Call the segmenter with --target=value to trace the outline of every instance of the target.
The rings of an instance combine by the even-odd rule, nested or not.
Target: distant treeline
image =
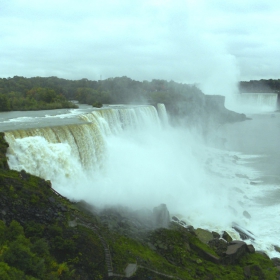
[[[125,76],[95,81],[86,79],[76,80],[69,80],[56,77],[38,77],[28,78],[17,76],[11,78],[4,78],[0,79],[0,111],[19,110],[36,110],[47,109],[72,108],[76,106],[69,100],[77,100],[81,103],[99,107],[103,104],[129,104],[133,103],[140,104],[149,104],[164,103],[169,113],[175,115],[188,115],[189,118],[197,118],[198,115],[204,114],[206,101],[204,94],[194,85],[177,83],[173,81],[155,79],[151,81],[137,81]],[[240,92],[273,92],[280,93],[280,80],[271,80],[248,81],[248,82],[243,81],[239,83]]]
[[[275,80],[271,79],[266,80],[262,79],[261,80],[257,80],[243,81],[239,83],[239,89],[242,94],[242,92],[253,93],[267,93],[269,92],[280,93],[280,79]]]
[[[65,107],[70,106],[67,100],[77,100],[81,103],[92,105],[98,103],[104,104],[129,103],[148,103],[152,104],[159,103],[163,103],[167,106],[169,111],[174,112],[179,110],[178,105],[181,101],[191,103],[193,99],[202,98],[203,94],[196,86],[192,85],[181,84],[171,81],[160,80],[144,81],[142,82],[133,80],[127,77],[110,78],[105,80],[93,81],[87,79],[75,80],[68,80],[55,77],[46,77],[48,78],[38,77],[28,78],[16,76],[12,78],[7,78],[0,79],[0,111],[6,110],[39,109],[47,109],[43,106],[49,106],[61,104]]]

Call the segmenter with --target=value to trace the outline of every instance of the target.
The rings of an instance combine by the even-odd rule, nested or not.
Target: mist
[[[116,133],[111,133],[104,135],[104,143],[100,143],[99,148],[95,147],[96,152],[104,145],[102,160],[86,167],[82,165],[80,160],[67,143],[50,143],[40,136],[26,137],[10,143],[9,162],[10,168],[18,170],[25,169],[26,171],[51,181],[54,189],[68,198],[75,201],[83,200],[99,209],[115,206],[127,207],[132,210],[145,209],[151,210],[160,204],[166,204],[171,214],[179,215],[190,225],[221,229],[230,228],[233,221],[242,220],[242,210],[238,202],[238,197],[233,197],[234,187],[230,180],[233,167],[233,160],[232,155],[224,156],[214,149],[207,148],[201,136],[194,130],[190,131],[185,127],[172,127],[167,124],[162,125],[148,117],[141,126],[132,126]],[[92,153],[90,145],[84,152],[80,146],[79,153]],[[106,121],[100,119],[102,123]]]
[[[220,232],[226,230],[233,238],[238,239],[239,235],[232,227],[232,222],[256,234],[256,248],[275,254],[271,244],[278,244],[279,232],[277,227],[263,227],[263,224],[268,225],[269,221],[260,221],[259,217],[265,219],[264,211],[270,215],[271,207],[261,208],[258,201],[269,203],[274,196],[275,186],[263,187],[259,184],[264,180],[269,183],[279,180],[278,176],[261,176],[260,170],[277,175],[278,162],[277,153],[279,134],[275,131],[279,118],[272,118],[269,114],[243,122],[219,126],[211,130],[212,141],[207,142],[213,146],[205,145],[200,129],[190,128],[184,121],[182,125],[170,126],[163,105],[159,106],[161,119],[153,106],[118,106],[86,111],[80,114],[73,112],[72,118],[82,118],[87,123],[68,125],[53,127],[38,127],[5,132],[5,138],[9,144],[7,154],[9,167],[19,171],[23,169],[27,172],[51,181],[53,189],[74,202],[84,201],[95,208],[95,212],[110,208],[125,209],[130,213],[137,210],[145,215],[161,204],[165,204],[171,215],[175,215],[190,225]],[[268,152],[273,156],[267,161],[260,155]],[[267,148],[267,136],[274,137]],[[264,201],[263,196],[271,191],[271,195]],[[251,215],[251,219],[243,215],[245,211]]]

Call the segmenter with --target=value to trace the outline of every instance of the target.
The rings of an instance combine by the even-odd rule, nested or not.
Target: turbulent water
[[[205,146],[200,137],[184,128],[168,126],[168,118],[164,105],[159,103],[157,110],[152,106],[117,106],[96,110],[73,110],[66,112],[53,113],[52,124],[44,122],[51,116],[30,117],[29,126],[19,130],[22,124],[26,124],[21,115],[9,118],[0,115],[0,125],[10,146],[8,150],[9,166],[13,169],[26,171],[52,181],[53,187],[59,192],[71,199],[78,200],[82,199],[98,207],[110,205],[123,205],[133,209],[146,208],[150,209],[164,202],[172,214],[177,215],[193,226],[219,231],[226,230],[235,238],[240,238],[232,227],[232,221],[253,232],[256,237],[254,244],[256,248],[264,250],[271,256],[277,256],[272,244],[280,244],[280,240],[277,234],[280,230],[280,226],[276,225],[275,217],[279,214],[280,206],[278,202],[269,200],[270,195],[275,200],[274,192],[280,195],[280,180],[273,175],[275,180],[266,179],[270,164],[257,165],[270,153],[266,150],[261,154],[258,149],[250,149],[250,135],[240,137],[242,131],[255,131],[256,120],[224,126],[212,134],[212,147]],[[256,119],[270,124],[272,119],[276,128],[279,124],[280,118],[278,116],[262,115]],[[18,124],[17,129],[7,130],[7,123]],[[250,213],[251,219],[244,216],[244,210]],[[217,140],[226,137],[223,145]],[[237,144],[243,139],[247,146]],[[65,123],[65,118],[69,118]]]

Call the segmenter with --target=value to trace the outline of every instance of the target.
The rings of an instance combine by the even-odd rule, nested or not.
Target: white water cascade
[[[275,111],[277,108],[278,95],[275,93],[244,93],[240,94],[236,94],[229,103],[228,106],[229,104],[230,109],[240,112],[249,114],[253,113],[270,112]]]

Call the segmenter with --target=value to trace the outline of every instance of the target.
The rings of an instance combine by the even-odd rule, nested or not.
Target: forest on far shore
[[[245,81],[241,81],[239,84],[239,89],[240,93],[246,92],[247,93],[280,93],[280,79],[270,79],[264,80],[266,79],[263,79],[259,80],[255,80]]]
[[[56,77],[37,77],[27,78],[19,76],[15,76],[12,78],[0,78],[0,111],[35,110],[57,109],[64,108],[74,108],[78,107],[69,100],[77,100],[82,103],[100,107],[104,104],[130,104],[134,103],[141,104],[149,104],[164,103],[169,112],[177,114],[180,109],[179,103],[184,103],[193,104],[197,101],[203,101],[203,94],[197,86],[192,84],[183,84],[170,81],[155,79],[151,81],[137,81],[125,76],[95,81],[86,79],[76,80],[69,80]],[[240,92],[273,92],[280,93],[280,79],[276,80],[266,80],[239,82],[239,88]],[[189,110],[195,110],[190,106]]]
[[[147,104],[164,103],[171,110],[175,111],[174,104],[183,101],[190,100],[195,96],[200,99],[204,94],[194,85],[180,84],[172,81],[156,80],[139,82],[126,77],[122,77],[110,78],[105,80],[93,81],[87,79],[75,80],[70,80],[54,77],[38,77],[28,78],[16,76],[12,78],[4,78],[0,79],[0,111],[19,110],[33,110],[48,109],[67,108],[76,106],[69,100],[78,100],[80,103],[92,105],[113,104],[130,104],[134,103],[141,104]]]

